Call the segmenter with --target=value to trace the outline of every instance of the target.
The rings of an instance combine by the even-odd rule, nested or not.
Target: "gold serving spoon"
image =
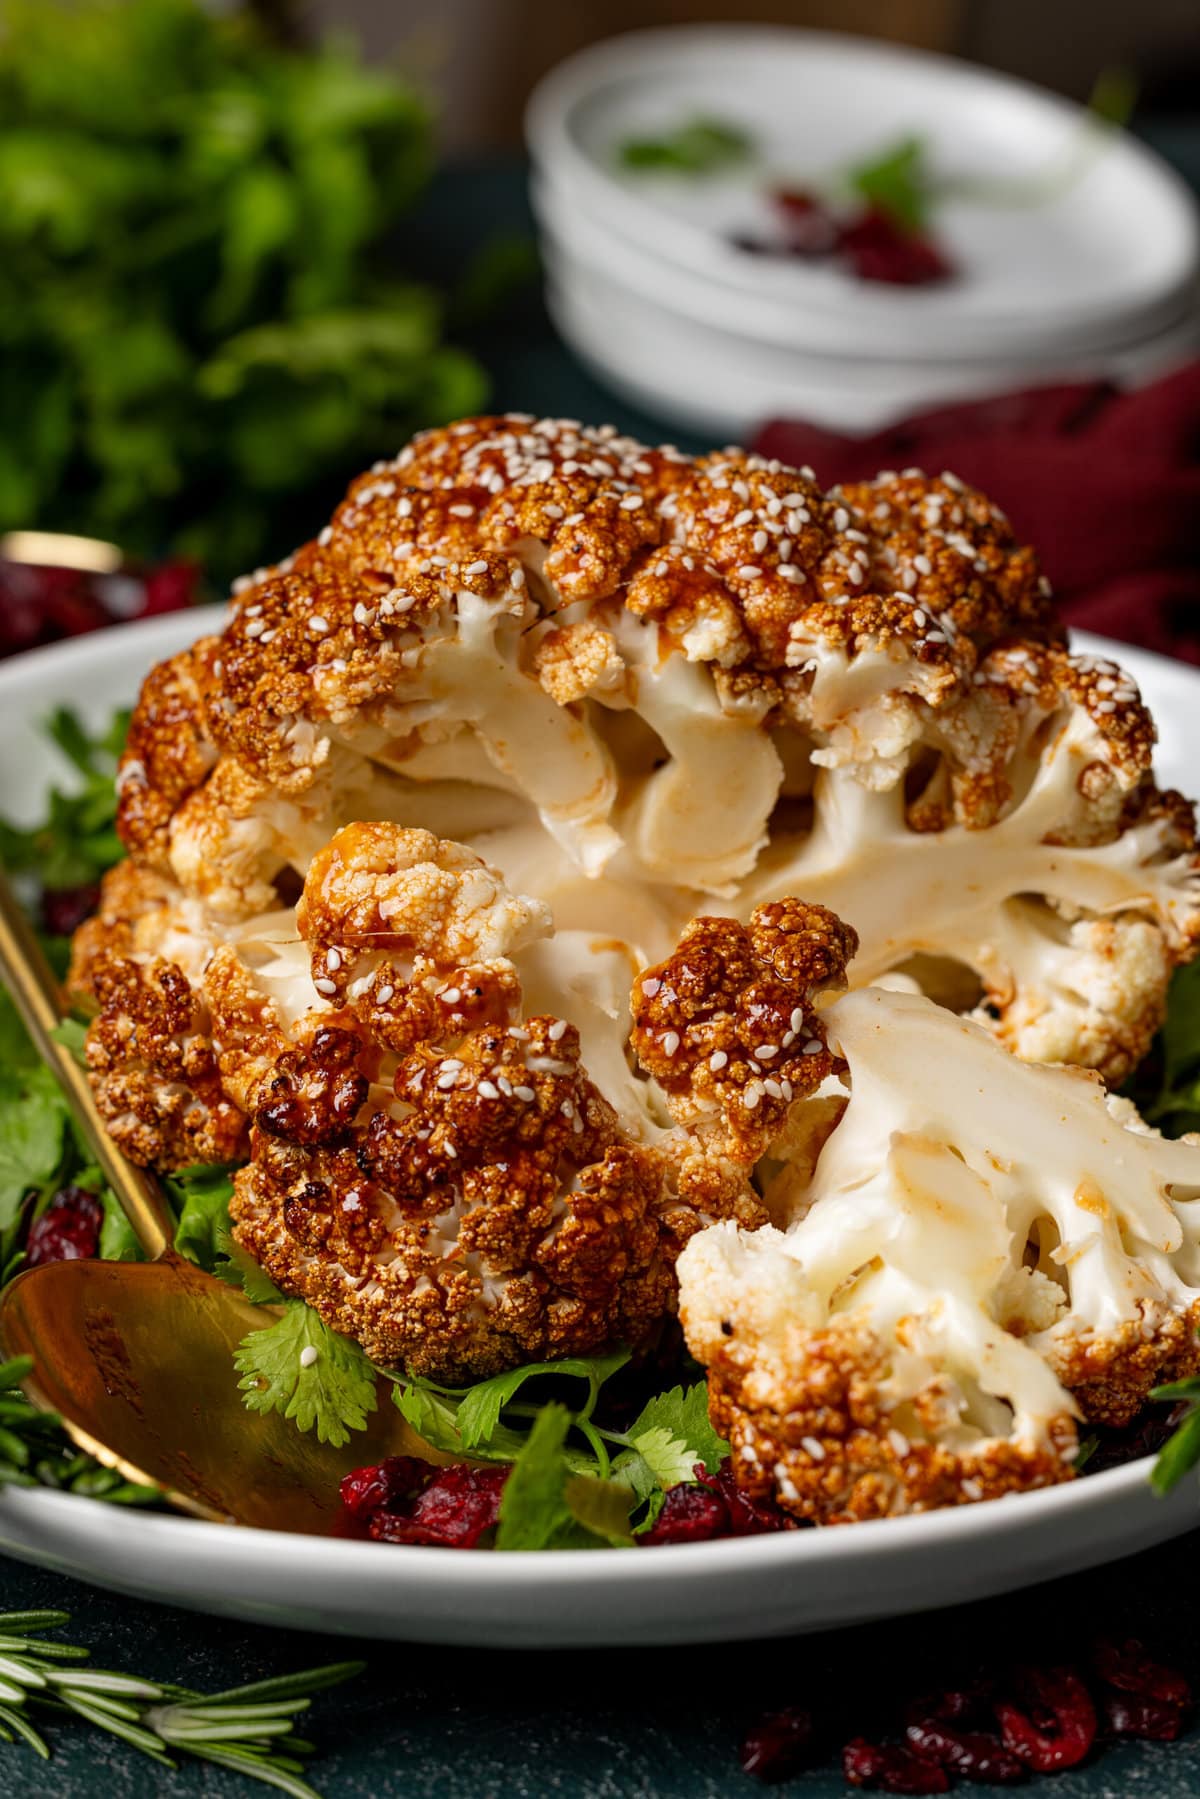
[[[271,1323],[271,1315],[173,1250],[173,1222],[158,1183],[126,1159],[107,1134],[84,1070],[51,1034],[63,1016],[61,992],[6,878],[0,872],[0,973],[38,1050],[60,1083],[81,1131],[149,1260],[143,1263],[78,1260],[43,1265],[20,1274],[0,1295],[0,1343],[6,1356],[29,1355],[35,1367],[23,1390],[36,1406],[56,1412],[75,1443],[134,1482],[159,1484],[172,1504],[205,1519],[290,1531],[329,1532],[339,1516],[337,1483],[351,1469],[396,1453],[445,1460],[416,1437],[383,1390],[368,1427],[335,1450],[276,1414],[249,1413],[242,1403],[231,1355],[244,1336]]]

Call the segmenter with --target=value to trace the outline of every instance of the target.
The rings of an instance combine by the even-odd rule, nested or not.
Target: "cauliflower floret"
[[[255,1081],[251,1164],[236,1177],[234,1233],[285,1291],[300,1295],[379,1358],[446,1379],[478,1378],[521,1361],[644,1340],[673,1308],[677,1252],[694,1231],[723,1216],[754,1226],[767,1216],[749,1184],[753,1166],[791,1111],[835,1067],[812,1009],[817,992],[841,985],[854,934],[826,913],[791,902],[761,909],[748,929],[729,919],[696,920],[666,963],[640,971],[625,950],[575,934],[548,942],[546,909],[507,891],[495,871],[455,843],[381,824],[347,827],[314,862],[296,915],[332,1012],[303,1026]],[[568,996],[581,1024],[527,1010],[522,988]]]
[[[1114,665],[1042,644],[993,650],[979,665],[969,694],[935,720],[902,782],[880,787],[863,783],[857,764],[830,751],[816,751],[812,829],[801,836],[778,835],[743,889],[746,899],[800,892],[854,921],[862,945],[852,978],[864,984],[893,969],[907,969],[940,998],[946,968],[974,978],[983,995],[975,1016],[1020,1056],[1094,1067],[1115,1084],[1142,1058],[1163,1016],[1170,970],[1193,955],[1200,937],[1198,864],[1192,808],[1176,794],[1159,794],[1149,776],[1153,725],[1131,681]]]
[[[1008,1055],[978,1026],[909,993],[867,988],[833,1002],[822,1015],[830,1043],[845,1062],[848,1099],[833,1129],[821,1113],[817,1155],[784,1163],[768,1199],[787,1227],[746,1235],[725,1224],[695,1236],[679,1258],[680,1308],[689,1347],[708,1367],[714,1418],[733,1443],[740,1479],[777,1492],[801,1516],[836,1521],[953,1504],[1070,1478],[1077,1416],[1116,1425],[1131,1420],[1155,1384],[1200,1368],[1200,1146],[1162,1139],[1085,1072],[1031,1067]],[[803,1139],[802,1107],[791,1132]]]
[[[747,918],[757,905],[799,893],[853,922],[863,945],[853,978],[866,983],[899,967],[983,1022],[1020,1055],[1093,1065],[1114,1083],[1141,1057],[1162,1014],[1169,971],[1200,944],[1195,827],[1188,805],[1152,785],[1152,725],[1130,681],[1113,665],[1067,655],[1036,560],[992,504],[950,476],[890,475],[823,494],[810,474],[732,450],[697,459],[562,420],[480,417],[425,435],[357,480],[318,540],[240,586],[226,631],[160,668],[146,683],[121,775],[121,828],[133,853],[227,925],[285,901],[337,829],[366,817],[433,829],[472,848],[553,908],[558,929],[604,933],[616,912],[646,961],[664,956],[685,921],[703,908]]]

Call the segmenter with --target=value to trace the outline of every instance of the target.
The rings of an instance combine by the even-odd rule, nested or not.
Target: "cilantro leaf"
[[[697,117],[658,137],[631,137],[618,146],[619,161],[627,167],[641,171],[676,173],[694,176],[707,176],[749,159],[755,152],[754,140],[739,128],[727,122],[707,117]]]
[[[1172,1490],[1184,1476],[1200,1463],[1200,1405],[1189,1412],[1159,1452],[1151,1472],[1151,1484],[1160,1497]],[[1160,1390],[1160,1396],[1169,1393],[1169,1389]]]
[[[563,1452],[571,1416],[563,1405],[552,1403],[541,1409],[506,1483],[501,1500],[495,1546],[500,1551],[544,1549],[550,1546],[556,1536],[571,1522],[572,1515],[563,1496],[568,1474]]]
[[[99,1244],[99,1254],[102,1259],[118,1261],[139,1261],[144,1259],[139,1241],[110,1188],[101,1187],[99,1192],[103,1213]]]
[[[933,193],[933,184],[927,166],[927,150],[925,139],[911,135],[891,145],[874,158],[849,170],[849,180],[853,189],[872,206],[886,214],[903,229],[912,232],[921,231],[928,223]]]
[[[279,1411],[303,1432],[315,1428],[318,1440],[336,1447],[348,1442],[351,1431],[365,1428],[368,1415],[376,1407],[375,1370],[359,1345],[328,1327],[315,1311],[300,1302],[289,1302],[281,1317],[269,1327],[250,1333],[241,1343],[234,1357],[246,1406],[256,1412]]]
[[[714,1472],[730,1452],[729,1445],[713,1428],[709,1419],[707,1387],[703,1381],[686,1388],[677,1387],[652,1397],[628,1432],[631,1444],[644,1454],[643,1439],[653,1439],[650,1449],[664,1459],[668,1453],[664,1439],[685,1446],[689,1459],[687,1472],[675,1479],[692,1479],[692,1464],[702,1462],[707,1472]]]
[[[566,1479],[563,1489],[563,1501],[572,1518],[589,1536],[601,1539],[612,1546],[631,1546],[634,1540],[630,1525],[630,1496],[628,1490],[615,1480],[601,1480],[587,1475],[575,1474]]]
[[[526,1443],[527,1435],[497,1423],[493,1424],[486,1437],[467,1443],[461,1426],[462,1397],[451,1390],[406,1376],[393,1387],[393,1401],[414,1430],[431,1446],[460,1457],[470,1456],[480,1460],[511,1462],[517,1459]]]
[[[81,1019],[72,1016],[63,1019],[53,1029],[50,1034],[55,1041],[68,1049],[77,1065],[86,1069],[85,1042],[88,1027]]]
[[[118,712],[100,732],[89,734],[74,711],[61,707],[45,723],[44,728],[81,778],[70,792],[56,786],[51,790],[43,822],[31,827],[19,827],[0,821],[0,859],[13,872],[32,871],[46,890],[68,889],[93,884],[124,852],[114,829],[117,799],[114,781],[117,759],[128,729],[129,712]]]
[[[580,1378],[588,1382],[588,1394],[579,1416],[590,1418],[601,1385],[629,1361],[630,1351],[622,1350],[604,1357],[590,1358],[566,1358],[556,1362],[527,1364],[476,1385],[467,1391],[459,1406],[457,1422],[463,1445],[469,1450],[485,1448],[494,1436],[504,1406],[512,1400],[526,1381],[539,1376]]]
[[[57,1173],[62,1161],[68,1116],[66,1102],[51,1072],[39,1064],[26,1070],[0,1070],[0,1230],[9,1228],[17,1217],[22,1201],[30,1191],[45,1187]]]
[[[236,1164],[198,1164],[180,1169],[165,1181],[168,1196],[179,1216],[173,1243],[176,1251],[208,1272],[212,1272],[222,1249],[219,1237],[230,1232],[229,1204],[233,1191],[232,1173]]]
[[[285,1297],[258,1263],[233,1238],[228,1226],[218,1226],[214,1233],[215,1248],[222,1259],[214,1262],[212,1272],[227,1284],[239,1288],[250,1303],[257,1305],[269,1305],[283,1303]]]

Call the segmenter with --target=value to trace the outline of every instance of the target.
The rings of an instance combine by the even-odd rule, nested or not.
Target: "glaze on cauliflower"
[[[1168,974],[1200,941],[1192,809],[1152,785],[1152,725],[1130,681],[1113,665],[1067,655],[1036,560],[992,504],[948,475],[891,474],[824,494],[809,473],[730,450],[695,459],[571,422],[504,415],[429,432],[355,482],[327,528],[286,562],[242,583],[227,629],[159,668],[145,686],[121,774],[120,828],[134,858],[197,902],[221,927],[277,908],[341,825],[372,818],[460,840],[552,908],[559,932],[619,933],[642,963],[664,957],[688,918],[718,908],[745,920],[756,906],[798,894],[850,921],[862,940],[856,982],[902,968],[935,996],[970,1010],[1020,1056],[1096,1067],[1114,1083],[1141,1057],[1162,1014]]]
[[[753,1227],[766,1218],[748,1177],[790,1111],[834,1066],[811,1006],[818,991],[842,985],[854,935],[823,911],[790,902],[763,909],[746,928],[729,919],[695,920],[672,959],[635,975],[633,1016],[606,944],[571,943],[568,968],[548,961],[546,908],[509,892],[492,869],[458,845],[390,825],[347,826],[313,862],[296,916],[330,1013],[308,1021],[257,1079],[250,1163],[236,1178],[234,1234],[286,1292],[300,1296],[379,1359],[451,1381],[481,1378],[520,1362],[645,1341],[674,1306],[676,1256],[691,1233],[724,1216]],[[524,983],[568,994],[581,1023],[527,1009]],[[781,1037],[774,1079],[763,1031]]]
[[[831,1130],[823,1116],[815,1156],[780,1168],[767,1201],[785,1226],[748,1234],[725,1222],[695,1236],[679,1258],[680,1310],[690,1349],[708,1367],[714,1420],[732,1442],[739,1480],[768,1491],[801,1517],[836,1522],[957,1504],[1070,1478],[1079,1417],[1119,1426],[1137,1414],[1153,1385],[1200,1367],[1200,1144],[1163,1140],[1085,1072],[1030,1067],[1007,1054],[976,1025],[911,994],[870,989],[840,998],[823,1013],[829,1040],[846,1065],[844,1110]]]

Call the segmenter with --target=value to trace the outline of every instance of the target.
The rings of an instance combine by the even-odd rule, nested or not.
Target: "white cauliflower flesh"
[[[1200,1145],[1163,1140],[1084,1072],[1031,1067],[1010,1056],[976,1025],[911,994],[871,988],[839,998],[822,1014],[831,1047],[846,1060],[848,1099],[832,1131],[822,1116],[818,1151],[790,1166],[786,1144],[771,1152],[783,1165],[766,1197],[773,1216],[787,1223],[749,1235],[723,1224],[694,1237],[679,1261],[681,1312],[690,1349],[708,1366],[714,1418],[731,1439],[740,1478],[770,1490],[802,1517],[839,1521],[954,1504],[1070,1478],[1078,1416],[1117,1425],[1129,1421],[1154,1385],[1200,1366]],[[802,1143],[802,1114],[789,1133]]]
[[[425,436],[357,482],[319,539],[241,585],[227,630],[157,669],[145,685],[121,775],[121,830],[133,856],[224,922],[267,912],[292,891],[337,828],[366,818],[427,829],[468,845],[553,909],[557,929],[618,934],[645,959],[664,955],[705,895],[742,920],[760,904],[794,894],[827,906],[859,930],[858,982],[902,968],[936,997],[977,1014],[1018,1055],[1095,1067],[1115,1083],[1141,1058],[1162,1015],[1169,973],[1200,941],[1192,810],[1152,785],[1153,727],[1130,680],[1114,665],[1067,656],[1035,560],[988,501],[948,476],[890,475],[825,495],[808,473],[731,451],[695,460],[566,421],[475,419]]]

